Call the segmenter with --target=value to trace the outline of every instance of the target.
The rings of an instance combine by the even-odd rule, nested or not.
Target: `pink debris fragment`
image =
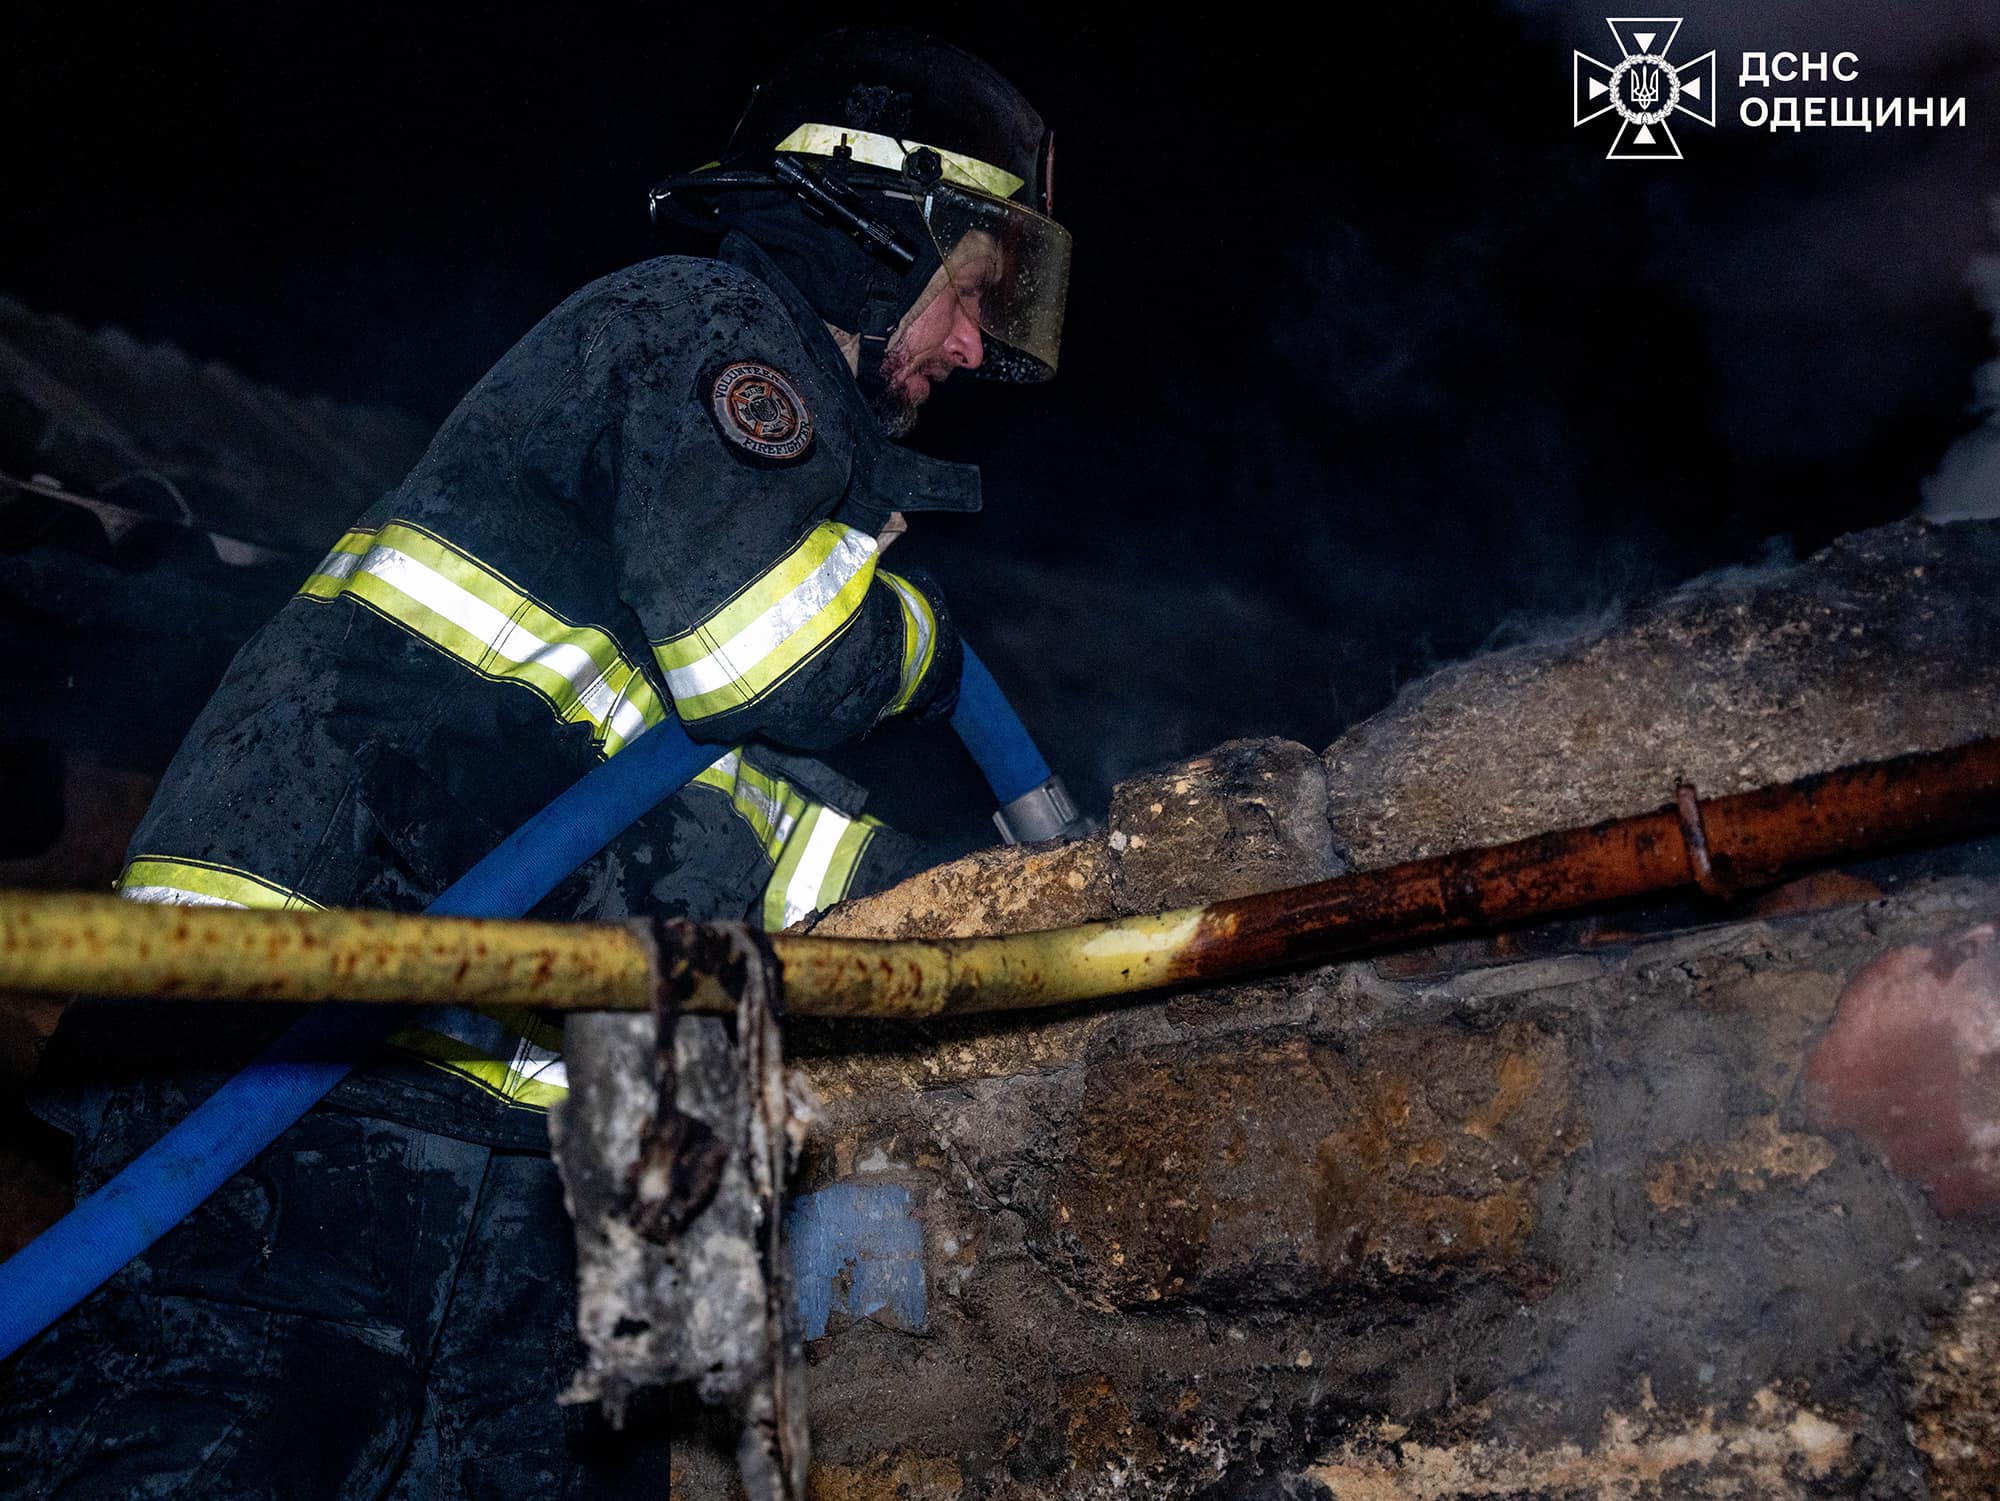
[[[1895,1172],[1921,1185],[1940,1214],[1965,1216],[2000,1204],[2000,929],[1986,923],[1934,948],[1911,946],[1891,950],[1862,969],[1842,993],[1832,1025],[1808,1060],[1805,1094],[1808,1119],[1815,1130],[1849,1129],[1873,1145]]]

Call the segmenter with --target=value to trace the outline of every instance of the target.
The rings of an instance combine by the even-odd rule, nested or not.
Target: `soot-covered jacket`
[[[978,471],[925,458],[884,441],[835,345],[804,299],[751,242],[732,235],[716,259],[661,258],[626,269],[578,291],[521,340],[459,404],[410,474],[339,537],[290,602],[242,650],[181,748],[133,842],[120,888],[132,899],[237,905],[419,908],[581,775],[672,714],[717,760],[616,852],[538,908],[539,915],[611,916],[647,908],[710,917],[751,915],[774,928],[842,897],[886,836],[821,769],[776,750],[830,748],[897,712],[929,717],[950,709],[961,663],[958,639],[931,584],[878,567],[876,536],[892,511],[977,509]],[[541,1110],[564,1092],[557,1032],[533,1014],[448,1012],[397,1035],[430,1085],[472,1091],[497,1122]]]

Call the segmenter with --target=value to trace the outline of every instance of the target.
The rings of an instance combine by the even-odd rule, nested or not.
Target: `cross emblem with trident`
[[[1573,53],[1574,126],[1614,110],[1622,119],[1607,160],[1679,160],[1683,155],[1667,121],[1677,111],[1713,128],[1715,121],[1715,51],[1678,66],[1667,59],[1682,22],[1680,18],[1607,18],[1607,22],[1620,48],[1620,61],[1609,65],[1578,50]]]

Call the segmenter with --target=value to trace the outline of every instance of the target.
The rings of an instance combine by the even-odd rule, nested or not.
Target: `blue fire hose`
[[[402,1018],[376,1007],[327,1005],[316,1009],[69,1214],[0,1266],[0,1360],[12,1354],[170,1230],[335,1087]],[[697,744],[672,720],[658,725],[585,776],[506,839],[426,908],[433,915],[521,917],[634,821],[717,759],[717,747]],[[1004,806],[1057,782],[985,667],[968,647],[954,725]]]
[[[1051,771],[1026,728],[982,661],[965,647],[958,702],[950,723],[986,778],[999,804],[1011,804],[1051,780]]]

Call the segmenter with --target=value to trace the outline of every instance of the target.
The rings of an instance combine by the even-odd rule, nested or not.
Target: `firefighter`
[[[716,753],[710,766],[556,892],[534,916],[607,919],[635,913],[754,919],[771,929],[908,873],[915,844],[862,812],[862,791],[802,754],[848,742],[889,717],[931,721],[953,708],[962,654],[950,613],[929,577],[884,568],[882,552],[912,513],[979,509],[978,472],[896,446],[938,382],[972,376],[1043,380],[1056,366],[1069,240],[1048,215],[1048,132],[1024,98],[977,58],[911,32],[839,32],[800,52],[757,92],[719,163],[656,188],[654,208],[721,235],[713,256],[655,258],[586,286],[544,318],[467,394],[408,476],[337,538],[291,600],[241,651],[174,759],[132,843],[120,887],[133,900],[243,906],[420,908],[582,774],[671,716]],[[426,1012],[218,1194],[22,1356],[0,1424],[0,1491],[9,1496],[543,1496],[656,1492],[664,1473],[658,1432],[612,1437],[554,1399],[576,1368],[570,1233],[546,1140],[546,1110],[566,1093],[558,1027],[530,1012]],[[105,1005],[74,1008],[56,1044],[51,1114],[75,1135],[85,1193],[163,1132],[282,1023]]]

